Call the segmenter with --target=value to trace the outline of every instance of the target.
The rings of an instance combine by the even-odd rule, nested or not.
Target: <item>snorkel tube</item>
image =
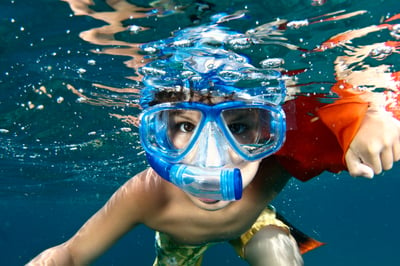
[[[239,200],[242,196],[242,179],[240,170],[237,168],[206,168],[183,164],[173,164],[167,162],[161,158],[146,153],[148,162],[153,169],[162,177],[180,188],[190,194],[197,197],[218,200],[227,200],[225,201]]]

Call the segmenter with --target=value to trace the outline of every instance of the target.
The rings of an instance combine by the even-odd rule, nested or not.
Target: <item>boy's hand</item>
[[[392,116],[392,113],[381,110],[369,110],[366,114],[364,119],[356,135],[352,141],[347,152],[346,151],[345,159],[350,176],[359,176],[368,178],[372,178],[376,174],[380,174],[384,170],[388,170],[393,167],[393,163],[400,160],[400,122]]]

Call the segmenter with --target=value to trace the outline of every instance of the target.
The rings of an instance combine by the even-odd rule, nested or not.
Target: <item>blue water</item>
[[[247,10],[245,18],[229,22],[229,26],[240,32],[277,19],[302,20],[341,10],[347,12],[367,10],[367,15],[333,22],[316,23],[298,31],[285,31],[286,42],[311,50],[335,34],[380,23],[382,19],[400,12],[397,0],[379,1],[329,1],[319,6],[311,5],[312,0],[296,0],[271,3],[276,1],[217,1],[203,2],[181,9],[160,9],[158,16],[149,14],[137,19],[116,11],[104,1],[96,0],[90,8],[93,12],[85,14],[74,13],[67,2],[52,0],[0,0],[0,251],[0,265],[22,265],[42,250],[67,240],[95,211],[100,208],[115,190],[134,174],[147,167],[133,121],[139,112],[137,105],[138,96],[135,74],[140,60],[132,61],[133,45],[169,37],[172,31],[209,22],[211,16],[221,12],[232,14],[239,10]],[[400,177],[400,168],[397,163],[394,169],[376,177],[372,181],[352,178],[345,173],[335,175],[326,173],[306,183],[292,180],[274,203],[278,210],[297,227],[327,244],[305,255],[306,266],[328,265],[397,265],[400,233],[397,229]],[[284,49],[280,46],[270,45],[262,51],[284,59],[286,68],[293,70],[312,66],[307,73],[298,75],[298,83],[313,82],[317,84],[303,87],[304,91],[320,91],[335,79],[330,63],[344,50],[343,46],[323,53],[305,54],[301,51]],[[139,227],[127,235],[95,263],[95,265],[150,265],[154,257],[152,232],[144,227]],[[226,243],[213,247],[206,255],[203,265],[245,265]],[[394,40],[387,32],[379,32],[357,40],[354,45]],[[110,34],[99,34],[98,29],[111,23],[112,14],[118,14]],[[384,62],[392,65],[394,71],[399,71],[398,55],[391,55]],[[253,54],[255,61],[263,59],[260,48],[250,48],[245,52]],[[145,7],[147,1],[128,1]],[[136,26],[142,27],[140,32],[135,32]],[[90,30],[94,35],[81,34]],[[179,1],[182,5],[193,1]]]

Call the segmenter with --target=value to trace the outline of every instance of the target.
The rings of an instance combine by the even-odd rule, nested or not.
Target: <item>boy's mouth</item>
[[[218,202],[219,202],[219,200],[211,199],[204,198],[200,198],[198,199],[204,203],[209,204],[214,204]]]

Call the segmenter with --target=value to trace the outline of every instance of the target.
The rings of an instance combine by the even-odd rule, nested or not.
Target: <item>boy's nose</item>
[[[221,130],[215,122],[209,122],[204,128],[199,140],[199,152],[202,159],[199,163],[204,167],[219,167],[223,166],[227,164],[229,155],[228,150],[229,145]]]

